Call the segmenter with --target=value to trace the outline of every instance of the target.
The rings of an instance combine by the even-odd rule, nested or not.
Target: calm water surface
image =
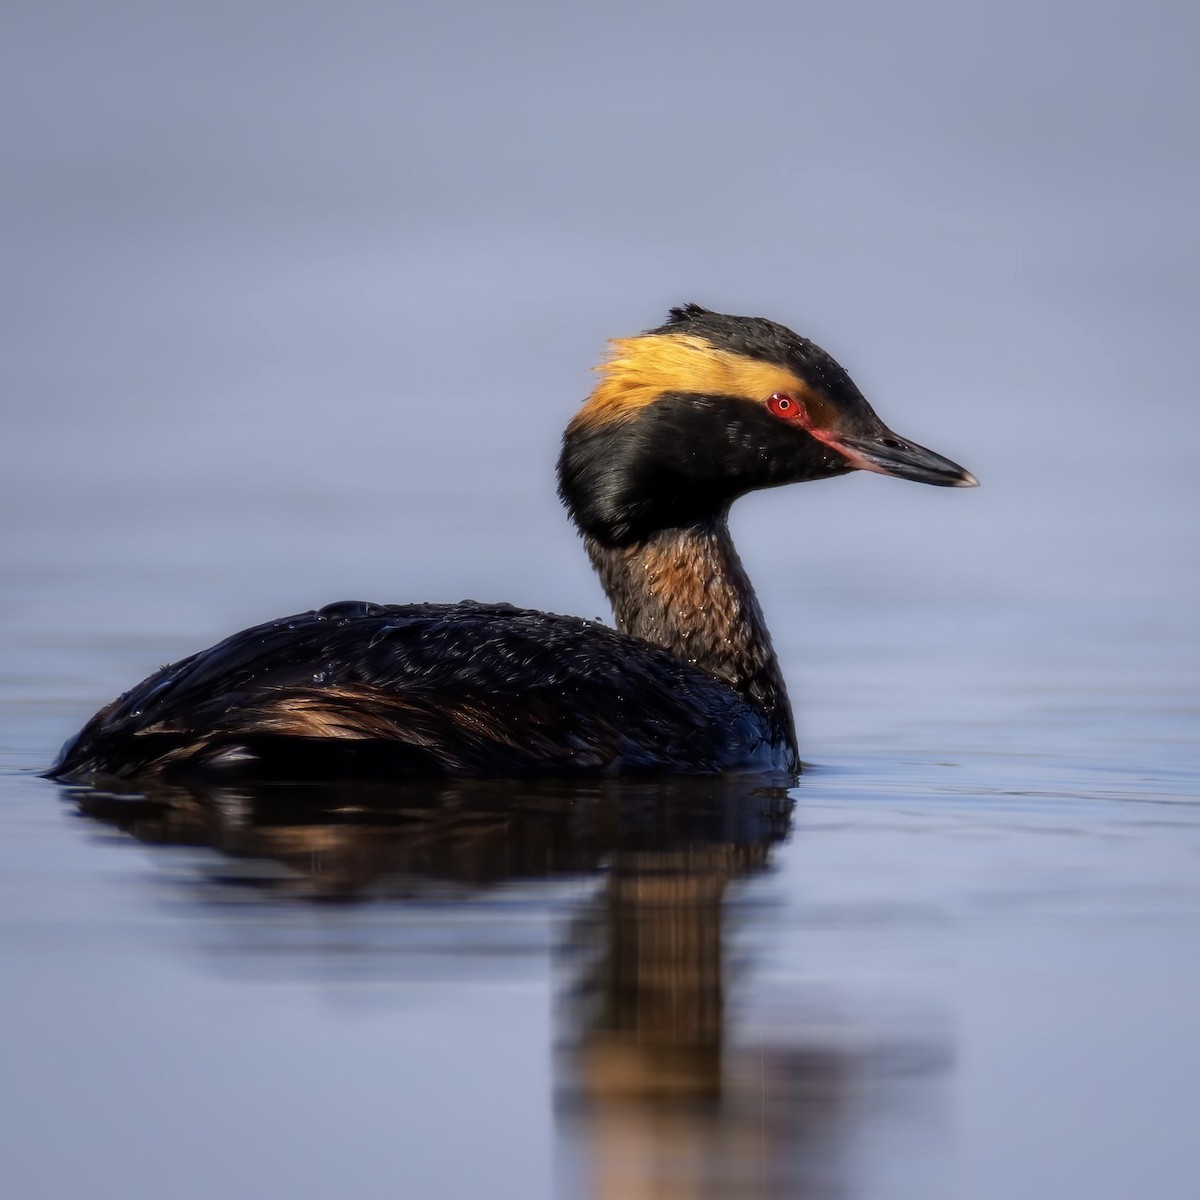
[[[793,563],[764,556],[752,526],[743,540],[782,643],[813,765],[790,794],[746,782],[563,789],[480,785],[371,792],[108,795],[60,788],[33,775],[96,703],[159,662],[202,643],[234,590],[249,620],[299,585],[267,560],[227,581],[217,560],[134,580],[98,566],[66,577],[29,561],[6,578],[4,806],[2,907],[6,1170],[21,1197],[150,1195],[735,1196],[1137,1196],[1149,1176],[1163,1194],[1187,1194],[1200,1166],[1190,1115],[1200,1100],[1200,803],[1192,739],[1196,712],[1184,614],[1160,611],[1155,627],[1116,636],[1131,607],[1046,598],[998,604],[965,588],[905,589],[901,556],[887,556],[898,585],[865,597],[853,576],[840,595],[828,572],[803,595],[792,590]],[[549,590],[576,576],[587,611],[583,555],[565,558],[552,546],[525,548]],[[447,529],[466,517],[449,501],[432,518],[433,540],[404,535],[435,561]],[[125,598],[63,624],[48,596],[69,613],[71,591]],[[459,543],[503,577],[481,534]],[[365,559],[371,530],[348,535]]]

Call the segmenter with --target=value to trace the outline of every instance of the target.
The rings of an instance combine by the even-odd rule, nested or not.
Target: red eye
[[[767,400],[767,410],[777,417],[787,420],[801,419],[805,414],[804,406],[793,397],[783,393],[774,393]]]

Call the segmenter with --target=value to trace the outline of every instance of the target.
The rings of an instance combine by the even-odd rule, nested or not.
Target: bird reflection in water
[[[70,788],[80,812],[148,843],[212,848],[240,865],[227,871],[205,869],[195,881],[213,901],[235,887],[264,901],[404,902],[432,881],[466,885],[450,902],[470,905],[480,890],[511,882],[594,877],[599,885],[570,912],[560,947],[566,980],[562,995],[557,1109],[569,1173],[579,1176],[564,1193],[608,1197],[841,1197],[855,1194],[847,1158],[861,1119],[863,1083],[890,1074],[928,1076],[940,1063],[924,1046],[856,1042],[795,1011],[748,1038],[731,1012],[727,929],[741,910],[728,902],[731,884],[768,869],[772,849],[790,833],[792,802],[785,788],[752,779],[601,781],[577,784],[464,781],[386,785],[241,785],[202,789],[173,785],[139,793]]]

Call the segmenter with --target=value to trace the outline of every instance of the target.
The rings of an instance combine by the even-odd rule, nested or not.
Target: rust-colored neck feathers
[[[665,530],[636,545],[609,549],[586,537],[586,548],[612,605],[618,629],[664,647],[685,660],[725,680],[763,710],[776,728],[778,741],[796,755],[796,737],[785,685],[757,599],[731,539],[723,517],[703,525]]]

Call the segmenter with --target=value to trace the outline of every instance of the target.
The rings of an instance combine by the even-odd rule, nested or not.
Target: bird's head
[[[953,462],[896,435],[883,425],[844,369],[814,343],[767,319],[723,315],[691,305],[671,310],[666,324],[633,338],[613,340],[610,358],[600,367],[601,381],[567,428],[558,465],[560,495],[581,531],[610,547],[638,542],[659,530],[697,523],[723,513],[734,499],[750,490],[834,476],[859,468],[939,486],[976,486],[974,477]]]

